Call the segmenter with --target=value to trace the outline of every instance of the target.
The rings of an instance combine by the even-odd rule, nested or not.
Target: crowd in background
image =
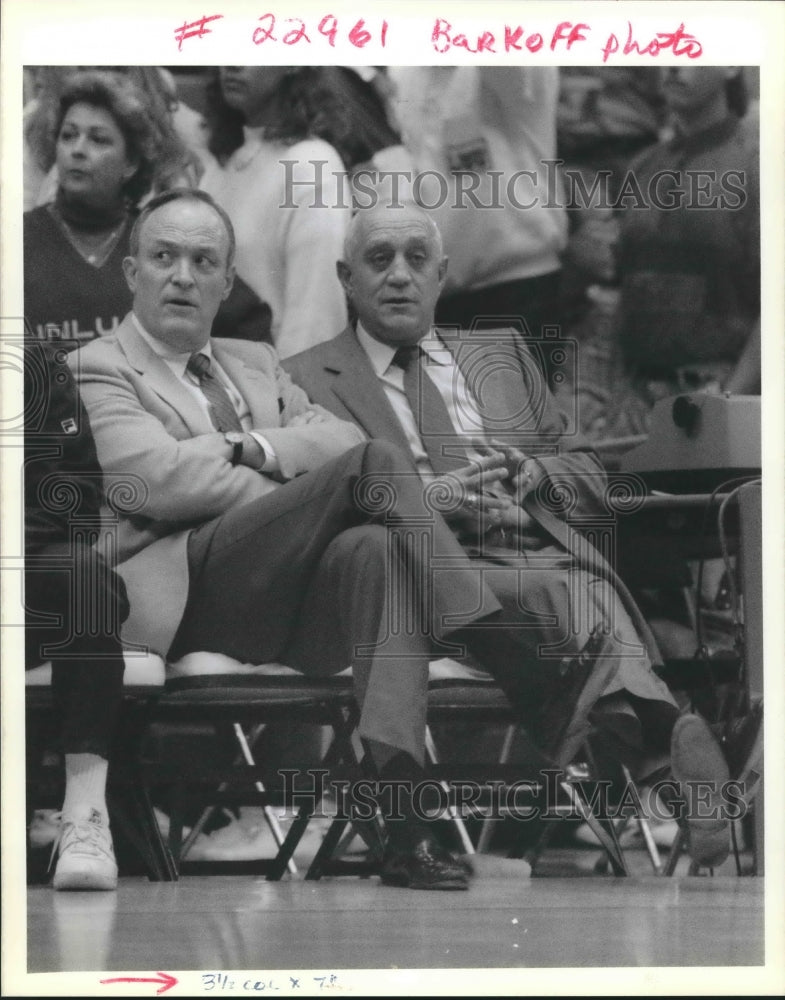
[[[226,208],[237,231],[237,286],[216,320],[214,334],[272,341],[283,359],[336,335],[347,322],[347,306],[335,272],[353,202],[373,178],[377,196],[416,199],[435,213],[451,264],[436,321],[463,327],[513,325],[527,336],[558,397],[576,399],[580,428],[596,441],[645,434],[655,400],[686,388],[759,392],[760,299],[757,74],[748,68],[231,67],[176,70],[159,67],[51,67],[27,69],[24,119],[25,311],[33,336],[77,345],[115,329],[130,305],[121,266],[134,216],[148,198],[175,185],[201,186]],[[555,329],[578,346],[560,369],[544,333]],[[103,128],[113,139],[98,135],[101,171],[84,170],[82,145]]]

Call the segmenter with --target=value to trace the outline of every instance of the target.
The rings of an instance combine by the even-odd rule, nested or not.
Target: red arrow
[[[165,973],[159,972],[155,978],[121,977],[101,980],[101,984],[122,983],[158,983],[162,984],[156,992],[158,996],[178,983],[177,979]]]

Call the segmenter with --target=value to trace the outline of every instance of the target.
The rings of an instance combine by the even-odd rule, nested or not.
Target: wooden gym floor
[[[570,845],[549,850],[532,878],[525,863],[491,855],[475,856],[476,872],[468,892],[423,892],[383,887],[376,878],[341,877],[306,883],[300,874],[275,883],[253,876],[186,876],[176,883],[149,883],[145,877],[122,877],[117,893],[56,893],[42,884],[27,888],[27,988],[14,995],[154,996],[160,986],[159,972],[176,977],[170,996],[271,991],[315,995],[329,988],[347,993],[390,995],[426,992],[474,995],[552,993],[557,979],[538,980],[548,969],[578,978],[578,992],[591,992],[592,975],[601,975],[595,994],[607,993],[614,974],[643,975],[642,992],[651,994],[655,979],[687,966],[687,974],[704,976],[702,992],[743,992],[765,963],[764,878],[729,874],[690,877],[678,870],[674,878],[653,876],[643,851],[626,851],[632,877],[618,878],[593,872],[598,850]],[[101,982],[128,977],[154,979],[143,984]],[[686,982],[682,977],[673,992],[683,992]],[[637,992],[626,979],[625,994]]]

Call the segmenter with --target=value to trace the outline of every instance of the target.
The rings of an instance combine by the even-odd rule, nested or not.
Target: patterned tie
[[[186,367],[198,380],[201,391],[208,400],[211,419],[217,430],[222,432],[235,431],[242,431],[242,425],[228,393],[218,378],[211,373],[211,361],[209,356],[203,353],[195,353],[190,357]]]
[[[434,471],[438,476],[467,465],[467,458],[444,453],[445,446],[451,446],[450,451],[454,450],[456,444],[462,444],[460,435],[456,432],[445,403],[438,389],[425,370],[422,361],[425,355],[418,344],[398,348],[392,362],[404,371],[404,389],[417,424],[422,442]]]

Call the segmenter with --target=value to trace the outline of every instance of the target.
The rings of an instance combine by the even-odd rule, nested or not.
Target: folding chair
[[[448,779],[449,768],[445,768],[440,759],[433,733],[433,726],[446,720],[469,719],[475,724],[492,722],[505,725],[505,735],[499,761],[505,763],[515,726],[508,701],[489,675],[481,670],[446,658],[430,663],[428,712],[425,739],[426,762],[432,774],[441,773],[438,780],[447,801],[447,820],[463,853],[472,855],[476,850],[463,817],[455,804],[449,801],[450,791]],[[306,873],[306,879],[313,880],[326,875],[368,875],[378,873],[382,859],[384,846],[383,824],[378,814],[368,821],[351,820],[346,812],[339,809],[340,816],[333,821]],[[346,852],[357,837],[363,838],[367,852],[366,860],[346,859]]]
[[[173,739],[161,741],[162,750],[149,754],[145,767],[148,783],[164,793],[169,817],[168,847],[181,874],[252,872],[266,875],[269,880],[279,880],[287,870],[296,873],[293,855],[310,821],[322,802],[324,791],[323,775],[339,766],[353,767],[359,759],[351,738],[357,722],[351,678],[343,675],[311,679],[281,664],[243,665],[217,654],[196,654],[187,673],[169,674],[163,695],[156,704],[154,726],[172,734],[182,727],[197,727],[201,741],[209,733],[210,762],[196,761],[186,753],[177,753]],[[215,810],[221,806],[260,805],[277,847],[273,857],[222,861],[188,859],[189,850]],[[303,787],[298,788],[293,776],[290,788],[272,766],[258,761],[257,744],[266,727],[273,722],[324,726],[331,735],[328,747],[321,753]],[[285,837],[274,807],[296,805],[296,814]],[[183,835],[187,810],[194,807],[201,813],[187,837]]]
[[[518,788],[526,777],[526,769],[509,763],[513,738],[521,728],[505,695],[495,684],[490,676],[450,661],[438,661],[442,668],[431,672],[426,740],[426,757],[430,776],[439,782],[447,798],[447,819],[463,853],[471,855],[488,847],[494,817],[483,818],[476,847],[468,831],[465,818],[450,797],[450,782],[472,780],[479,784],[490,779]],[[598,637],[593,637],[581,655],[570,662],[561,688],[544,720],[544,729],[552,734],[548,749],[562,776],[556,783],[562,804],[551,804],[557,810],[584,818],[595,832],[616,875],[629,873],[611,823],[596,816],[589,805],[590,797],[582,794],[581,784],[592,778],[587,765],[574,759],[584,749],[587,730],[585,723],[595,686],[604,684],[603,678],[592,678]],[[381,850],[361,824],[353,824],[345,817],[333,822],[306,875],[306,879],[317,879],[325,875],[378,872]],[[468,720],[475,726],[495,725],[503,728],[502,744],[496,759],[491,761],[463,761],[457,764],[445,764],[440,758],[432,732],[436,722],[453,723]],[[362,865],[345,861],[342,856],[357,832],[363,834],[372,845],[368,861]],[[542,787],[534,781],[522,790],[525,805],[537,810]],[[535,847],[526,856],[533,865],[547,845],[549,826],[545,825]],[[523,857],[525,852],[516,845],[510,851],[509,857]]]
[[[164,690],[165,667],[162,658],[126,650],[122,705],[117,736],[108,771],[107,800],[112,825],[143,865],[150,881],[174,881],[178,876],[171,855],[161,836],[141,766],[141,745],[157,700]],[[54,753],[53,740],[56,730],[51,691],[51,663],[43,663],[25,673],[28,815],[36,808],[60,808],[64,785],[60,756]]]

